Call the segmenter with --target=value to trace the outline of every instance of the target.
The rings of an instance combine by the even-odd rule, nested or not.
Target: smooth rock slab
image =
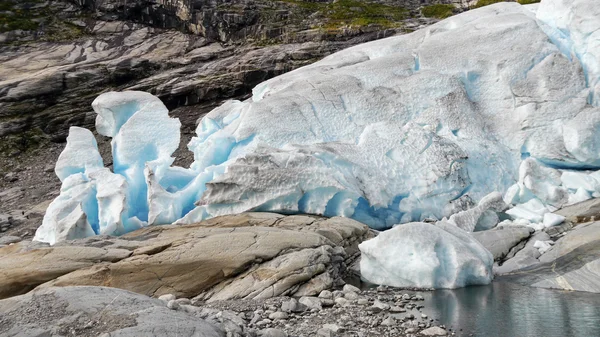
[[[51,247],[44,244],[22,242],[0,249],[0,298],[18,295],[37,287],[84,285],[116,287],[152,296],[168,294],[188,298],[196,296],[206,301],[241,298],[251,299],[296,294],[315,296],[325,289],[340,281],[345,268],[345,258],[352,256],[348,252],[356,251],[358,243],[370,236],[368,227],[350,219],[328,219],[312,217],[293,217],[288,222],[284,220],[274,221],[282,217],[255,213],[250,213],[189,225],[151,226],[117,238],[101,236],[61,243]],[[325,232],[342,245],[337,244],[318,232]],[[263,226],[253,226],[262,221]]]
[[[498,229],[476,232],[472,233],[472,236],[483,245],[486,249],[490,251],[496,260],[500,259],[505,256],[510,250],[513,247],[523,240],[527,239],[531,234],[530,229],[526,227],[515,227],[509,228]]]
[[[501,278],[536,287],[558,289],[594,292],[600,292],[600,222],[595,222],[580,225],[560,239],[545,253],[539,257],[539,263],[525,268],[510,272]]]
[[[147,336],[223,337],[224,333],[216,326],[183,311],[176,311],[168,309],[163,301],[120,289],[100,287],[50,287],[32,292],[28,294],[6,299],[0,301],[0,335],[16,337],[43,336],[57,336],[74,335],[82,337],[98,336],[107,333],[112,337]]]

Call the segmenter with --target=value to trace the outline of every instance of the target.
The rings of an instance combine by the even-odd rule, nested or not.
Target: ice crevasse
[[[516,3],[501,3],[462,13],[410,34],[383,39],[346,49],[315,63],[267,81],[254,88],[252,98],[245,101],[228,101],[204,117],[188,147],[194,154],[194,163],[188,168],[173,166],[172,155],[180,142],[179,121],[171,117],[158,98],[143,92],[102,93],[93,103],[97,132],[112,138],[113,172],[104,167],[91,131],[72,126],[67,145],[56,165],[56,173],[62,182],[61,193],[51,204],[34,240],[53,242],[99,234],[119,235],[147,225],[196,222],[213,216],[250,211],[267,211],[347,216],[382,230],[398,224],[448,217],[472,207],[493,192],[500,192],[507,203],[516,206],[505,212],[514,219],[534,224],[543,223],[544,214],[569,203],[600,196],[600,124],[599,98],[600,8],[591,0],[544,0],[537,6],[522,6]],[[462,252],[462,244],[478,262],[468,262],[481,277],[459,277],[448,283],[484,282],[489,260],[459,234],[439,229],[440,240],[448,233],[454,237],[448,244]],[[435,262],[444,270],[468,265],[458,259]],[[493,212],[482,209],[477,217],[495,220]],[[424,236],[415,235],[413,240],[426,240]]]

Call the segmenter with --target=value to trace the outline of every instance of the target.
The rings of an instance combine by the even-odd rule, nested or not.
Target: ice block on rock
[[[492,268],[493,260],[492,254],[470,235],[454,225],[442,222],[436,224],[420,223],[411,223],[400,225],[381,233],[376,237],[360,244],[361,256],[360,268],[362,277],[371,283],[400,287],[439,288],[456,288],[471,285],[489,284],[493,278]]]

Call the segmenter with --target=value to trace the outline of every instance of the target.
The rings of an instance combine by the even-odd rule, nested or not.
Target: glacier
[[[50,243],[93,235],[118,235],[149,225],[197,222],[214,216],[251,211],[271,211],[289,214],[300,213],[350,217],[381,231],[402,224],[447,218],[447,222],[468,231],[489,229],[500,221],[499,214],[510,217],[509,223],[544,226],[546,214],[571,203],[600,196],[600,118],[598,95],[600,72],[597,56],[600,52],[600,9],[590,0],[543,0],[538,6],[522,6],[517,3],[500,3],[465,12],[413,33],[370,42],[335,53],[315,63],[264,82],[254,88],[252,97],[245,101],[229,101],[210,112],[200,122],[188,147],[195,159],[189,168],[173,166],[173,154],[180,142],[180,125],[158,98],[147,93],[131,91],[103,93],[93,103],[97,133],[112,138],[113,172],[104,166],[91,131],[72,126],[67,144],[56,165],[56,174],[62,180],[61,194],[52,202],[34,239]]]

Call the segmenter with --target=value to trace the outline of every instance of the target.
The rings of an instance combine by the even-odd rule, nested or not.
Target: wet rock
[[[420,332],[420,335],[427,336],[446,336],[447,334],[446,330],[440,327],[431,327],[429,328],[424,330]]]

